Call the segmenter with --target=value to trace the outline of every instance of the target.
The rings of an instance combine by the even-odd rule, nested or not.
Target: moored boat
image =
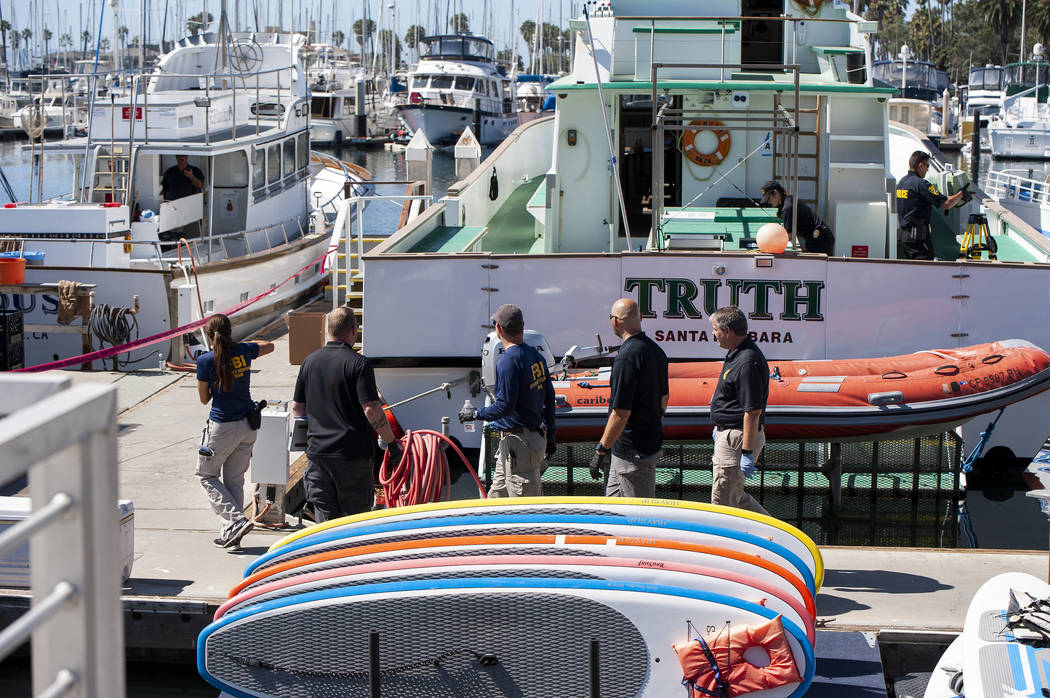
[[[873,435],[900,436],[945,431],[978,415],[1012,404],[1050,388],[1050,354],[1023,340],[1006,340],[956,349],[939,349],[877,359],[769,361],[771,373],[769,400],[764,416],[767,438],[800,439],[870,439]],[[664,427],[665,436],[679,440],[710,437],[709,405],[722,366],[721,362],[684,362],[669,366],[670,396]],[[607,419],[609,369],[569,373],[555,383],[559,439],[575,441],[598,439]]]
[[[11,250],[42,256],[43,265],[28,267],[25,285],[5,288],[4,307],[24,310],[27,324],[26,366],[67,359],[82,354],[92,338],[113,345],[172,330],[215,312],[239,308],[233,320],[239,338],[271,321],[280,313],[318,294],[324,279],[321,269],[345,181],[361,181],[362,175],[330,160],[312,164],[308,129],[309,91],[297,57],[305,39],[290,33],[208,34],[183,38],[160,61],[152,74],[134,76],[127,90],[95,103],[86,137],[44,144],[45,153],[73,157],[75,176],[71,195],[33,203],[10,204],[0,211],[0,237]],[[102,317],[66,328],[55,327],[59,304],[57,283],[66,281],[93,285],[94,308],[121,316],[121,323],[108,323]],[[181,337],[166,344],[137,346],[113,366],[132,367],[159,352],[178,363],[185,359]],[[196,171],[194,186],[177,196],[165,190],[169,177]]]

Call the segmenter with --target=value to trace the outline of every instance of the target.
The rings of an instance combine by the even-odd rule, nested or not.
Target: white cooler
[[[27,541],[0,558],[0,587],[30,587],[29,543]],[[130,577],[134,554],[134,506],[131,500],[118,500],[120,523],[120,542],[122,566],[122,580],[126,580]],[[8,497],[0,497],[0,533],[15,524],[28,518],[31,513],[31,499],[27,497]]]

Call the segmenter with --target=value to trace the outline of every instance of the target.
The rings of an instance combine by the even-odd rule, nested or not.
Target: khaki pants
[[[615,455],[611,455],[610,470],[606,486],[605,497],[632,497],[655,498],[655,470],[656,464],[662,454],[662,449],[648,456],[642,456],[635,451],[631,459],[624,459]]]
[[[528,430],[518,433],[501,432],[493,478],[488,497],[497,497],[542,496],[541,478],[541,462],[545,458],[546,438],[542,433]]]
[[[246,419],[230,422],[209,421],[205,443],[213,452],[212,456],[198,455],[196,474],[208,498],[213,510],[222,520],[220,534],[225,535],[234,525],[244,518],[243,507],[245,474],[249,466],[253,448],[258,432],[249,427]]]
[[[740,469],[740,464],[743,434],[743,429],[727,429],[719,428],[715,441],[712,461],[713,469],[712,503],[727,506],[741,508],[754,512],[768,515],[768,511],[764,509],[760,503],[744,491],[745,478]],[[755,437],[753,445],[753,455],[757,462],[765,443],[765,431],[759,431]]]

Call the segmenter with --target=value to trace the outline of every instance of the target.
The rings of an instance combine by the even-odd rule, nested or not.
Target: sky
[[[332,28],[350,35],[352,23],[361,17],[367,2],[372,20],[379,23],[379,12],[383,11],[382,28],[388,28],[392,17],[387,5],[394,4],[393,15],[398,37],[403,38],[410,25],[425,25],[429,13],[428,34],[434,31],[436,17],[443,31],[447,14],[460,11],[468,15],[470,29],[479,34],[484,27],[487,13],[492,19],[489,35],[499,49],[507,46],[521,23],[528,19],[535,21],[542,1],[543,21],[567,26],[571,8],[579,8],[583,0],[227,0],[227,10],[232,25],[240,15],[239,29],[254,25],[254,14],[258,11],[260,25],[274,24],[279,14],[284,16],[283,28],[303,29],[300,18],[306,23],[312,12],[321,31],[321,39],[326,41]],[[109,5],[110,0],[81,0],[79,4],[54,0],[0,0],[4,19],[18,29],[28,27],[36,38],[42,25],[51,29],[53,36],[50,48],[55,51],[58,37],[69,32],[77,46],[82,32],[88,28],[94,36],[101,15],[103,36],[113,41],[114,11]],[[129,28],[129,39],[140,34],[140,8],[145,5],[148,43],[156,42],[165,28],[165,39],[171,40],[176,16],[183,18],[181,23],[184,34],[185,18],[206,10],[218,19],[221,0],[118,0],[119,24]],[[519,40],[519,51],[526,51],[524,42]]]

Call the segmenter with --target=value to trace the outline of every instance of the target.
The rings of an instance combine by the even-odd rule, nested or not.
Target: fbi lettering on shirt
[[[530,384],[530,389],[535,389],[541,386],[544,382],[546,378],[546,374],[543,362],[535,362],[530,367],[532,377],[532,381]]]
[[[248,364],[244,356],[240,355],[236,355],[232,357],[231,362],[233,369],[233,379],[239,379],[244,375],[248,368]]]

